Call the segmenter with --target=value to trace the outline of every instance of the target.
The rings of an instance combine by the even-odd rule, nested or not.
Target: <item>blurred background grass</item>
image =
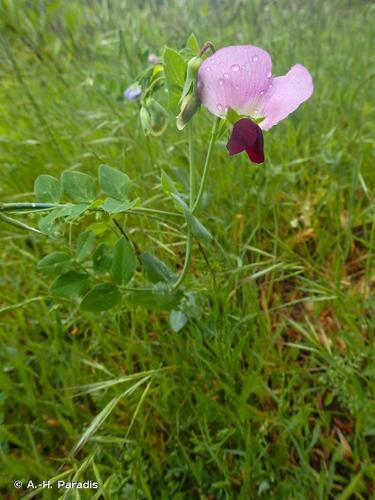
[[[216,285],[198,248],[194,254],[191,283],[201,315],[176,335],[169,327],[168,314],[137,309],[92,316],[44,298],[49,284],[34,268],[40,257],[64,244],[1,226],[0,327],[1,350],[0,393],[0,483],[4,498],[14,498],[14,479],[41,481],[65,472],[67,478],[98,480],[102,488],[96,497],[133,499],[170,498],[274,498],[281,499],[370,498],[374,482],[374,238],[374,4],[361,0],[203,1],[50,1],[2,0],[0,7],[0,137],[1,201],[32,201],[33,180],[41,173],[56,175],[68,168],[94,174],[101,162],[123,170],[136,182],[137,194],[154,206],[165,205],[159,184],[160,166],[184,181],[187,171],[187,137],[175,130],[174,118],[162,138],[144,138],[139,124],[137,104],[124,101],[123,91],[144,67],[149,53],[161,54],[164,44],[181,49],[193,30],[202,44],[209,39],[217,46],[247,42],[264,48],[272,54],[275,74],[284,74],[294,63],[301,62],[313,73],[315,96],[287,120],[265,135],[267,162],[262,166],[250,165],[245,157],[228,158],[224,142],[217,148],[201,217],[218,242],[205,247]],[[183,257],[183,236],[163,233],[157,221],[131,220],[133,237],[178,269]],[[204,158],[211,118],[202,110],[195,119],[197,158]],[[72,399],[71,387],[91,383],[100,385],[81,389],[84,394]],[[87,441],[73,457],[69,453],[82,435]],[[58,498],[57,491],[44,490],[39,497]],[[95,491],[79,493],[81,498],[93,498]],[[141,372],[138,379],[120,378]],[[93,418],[102,412],[101,426]],[[113,380],[106,389],[98,383]]]

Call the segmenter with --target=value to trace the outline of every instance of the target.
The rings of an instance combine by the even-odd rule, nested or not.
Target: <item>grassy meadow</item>
[[[148,54],[161,55],[165,45],[181,50],[192,31],[202,45],[208,39],[218,46],[253,43],[272,54],[275,75],[285,74],[294,63],[303,63],[314,77],[315,94],[290,117],[265,134],[265,164],[250,164],[245,155],[227,156],[225,135],[214,150],[214,157],[199,218],[214,236],[213,242],[194,246],[190,270],[184,285],[194,299],[192,319],[177,333],[170,326],[169,311],[155,311],[124,303],[108,313],[81,312],[74,301],[58,301],[48,295],[51,278],[37,270],[37,262],[48,253],[74,245],[66,234],[57,240],[0,222],[0,464],[0,498],[165,499],[297,499],[374,499],[375,475],[374,341],[375,321],[374,62],[375,4],[359,0],[190,0],[34,0],[1,0],[0,5],[0,203],[34,201],[33,184],[39,174],[57,175],[68,169],[95,175],[101,163],[128,173],[144,206],[167,210],[174,208],[159,185],[161,168],[186,187],[188,176],[188,132],[178,132],[172,114],[166,132],[159,137],[145,136],[140,125],[138,103],[125,100],[122,93],[147,66]],[[138,246],[155,254],[178,273],[184,262],[186,231],[175,221],[137,215],[119,217]],[[213,118],[203,107],[194,118],[195,159],[201,173]],[[26,481],[58,480],[98,482],[98,490],[26,489]],[[37,228],[37,214],[16,214],[17,219]],[[71,229],[76,236],[96,220],[88,217]],[[13,481],[22,480],[24,486],[17,490]]]

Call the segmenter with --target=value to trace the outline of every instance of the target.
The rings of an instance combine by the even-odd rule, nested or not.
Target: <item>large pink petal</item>
[[[264,100],[260,111],[262,116],[266,118],[260,123],[260,127],[264,130],[268,130],[286,117],[298,108],[300,104],[310,98],[313,92],[313,83],[311,75],[307,69],[302,64],[297,64],[290,69],[288,73],[284,76],[274,78],[271,86],[264,96]]]
[[[203,62],[198,72],[198,88],[200,100],[213,115],[224,117],[229,107],[234,109],[239,113],[254,116],[261,116],[258,109],[263,103],[264,96],[273,81],[272,74],[272,62],[268,53],[262,49],[249,45],[227,46],[217,51]]]

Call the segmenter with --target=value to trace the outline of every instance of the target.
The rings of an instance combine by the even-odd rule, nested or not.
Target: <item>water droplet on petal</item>
[[[208,66],[207,65],[206,72],[210,72],[211,70],[212,69]]]
[[[252,62],[257,62],[259,58],[256,54],[255,56],[253,56],[252,60],[254,61]]]
[[[273,87],[273,86],[272,82],[269,86],[269,89]]]
[[[223,108],[221,104],[218,104],[217,107],[218,111],[222,111]]]
[[[231,66],[231,70],[234,72],[238,72],[240,70],[240,66],[238,64],[234,64]]]
[[[264,91],[262,91],[264,90],[260,91],[260,95],[264,95]]]
[[[223,74],[224,78],[229,78],[229,74],[227,73],[225,73]]]
[[[218,82],[219,86],[223,86],[224,84],[224,80],[223,79],[219,79]]]
[[[222,61],[218,64],[222,67],[224,66],[224,62]]]
[[[272,77],[272,73],[270,70],[267,74],[267,78],[271,78]]]

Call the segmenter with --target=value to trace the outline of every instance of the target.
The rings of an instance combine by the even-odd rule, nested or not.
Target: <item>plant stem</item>
[[[65,206],[65,205],[46,203],[37,203],[19,202],[14,203],[0,203],[0,211],[7,211],[30,210],[48,210]]]
[[[217,138],[220,120],[220,118],[216,118],[212,130],[211,137],[206,157],[203,173],[197,197],[194,203],[194,173],[193,150],[193,133],[191,123],[189,127],[189,146],[190,186],[190,209],[192,213],[197,209],[200,203],[204,190],[207,178],[209,166],[211,161],[213,149]],[[190,262],[192,252],[193,238],[190,227],[188,230],[185,258],[183,268],[177,280],[173,285],[174,289],[178,288],[184,279],[186,275]]]
[[[189,124],[189,178],[190,192],[190,196],[189,201],[190,209],[193,207],[195,195],[195,179],[194,162],[194,158],[193,135],[193,121],[191,120]]]
[[[65,204],[41,203],[17,202],[15,203],[0,203],[0,212],[32,211],[35,210],[40,211],[47,210],[51,210],[57,208],[63,208],[70,205]],[[172,217],[183,218],[183,215],[180,213],[161,210],[145,207],[134,207],[127,212],[136,215],[142,215],[153,214],[155,215]],[[94,209],[95,212],[101,209]]]
[[[130,209],[129,208],[128,212],[135,215],[138,214],[146,214],[144,215],[151,214],[157,215],[164,216],[162,215],[180,218],[183,218],[183,214],[175,212],[171,212],[167,211],[154,209],[145,207],[134,207]]]
[[[198,57],[200,57],[209,49],[213,52],[211,53],[215,53],[215,48],[211,41],[209,41],[205,43],[205,44],[201,49],[198,54]]]
[[[217,138],[219,128],[220,118],[216,118],[212,130],[211,137],[208,149],[201,181],[197,197],[191,209],[192,213],[196,211],[199,206],[202,197],[204,192],[205,186],[207,180],[208,172],[211,161],[213,149]]]
[[[173,289],[177,289],[184,279],[188,269],[190,261],[193,242],[193,238],[190,229],[188,229],[187,243],[186,246],[185,259],[184,263],[183,268],[178,278],[173,285]]]

